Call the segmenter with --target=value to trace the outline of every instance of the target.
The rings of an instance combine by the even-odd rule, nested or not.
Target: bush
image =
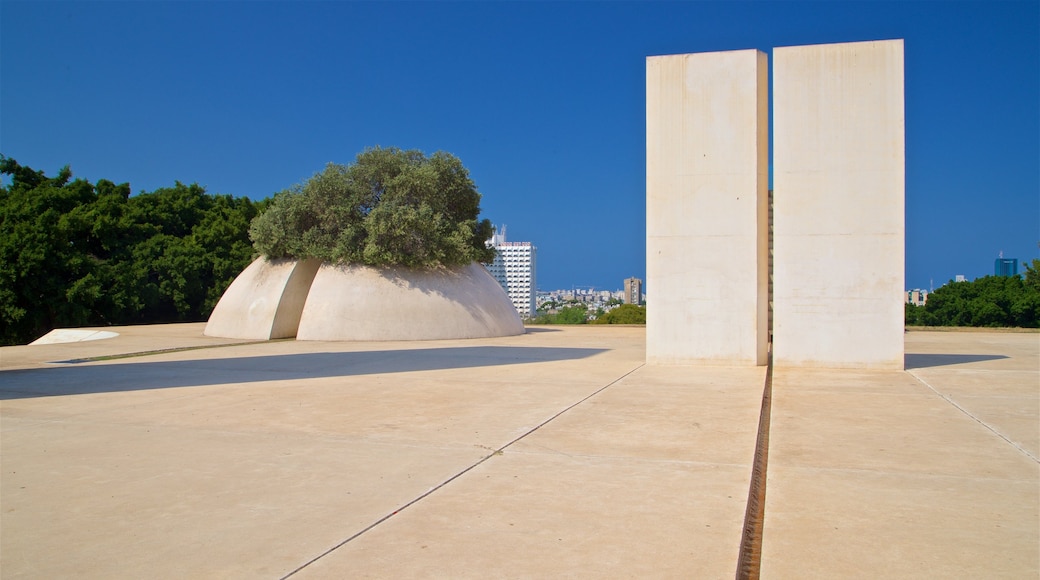
[[[599,317],[593,322],[597,324],[646,324],[646,308],[633,304],[623,304]]]
[[[587,306],[583,304],[577,304],[570,306],[566,306],[560,309],[557,313],[551,314],[543,314],[531,320],[530,323],[535,324],[586,324],[588,321],[588,315]]]

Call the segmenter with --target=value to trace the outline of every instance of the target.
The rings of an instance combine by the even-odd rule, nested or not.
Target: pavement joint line
[[[761,403],[760,415],[745,515],[735,576],[736,580],[756,580],[760,578],[767,480],[767,474],[773,369],[772,349],[768,353],[766,373]]]
[[[502,455],[507,448],[525,438],[570,410],[585,402],[621,381],[645,366],[645,362],[626,372],[612,381],[576,402],[568,406],[532,428],[505,444],[441,483],[435,486],[359,531],[284,575],[280,580],[285,580],[295,575],[302,570],[376,527],[401,512],[429,496],[495,456]]]
[[[981,425],[1003,440],[1036,463],[1040,464],[1040,459],[1035,456],[1027,450],[1001,433],[995,428],[979,418],[961,406],[951,398],[945,395],[936,389],[926,381],[917,375],[911,370],[907,370],[906,372],[928,388],[941,398],[973,420]]]

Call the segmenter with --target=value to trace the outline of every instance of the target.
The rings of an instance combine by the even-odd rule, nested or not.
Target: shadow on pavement
[[[63,395],[85,394],[227,384],[453,369],[522,364],[582,359],[603,352],[607,349],[528,347],[480,346],[336,353],[315,353],[177,361],[142,362],[140,358],[112,363],[37,369],[0,371],[0,400]]]
[[[966,354],[904,354],[904,369],[909,370],[919,368],[924,368],[996,360],[1009,358],[1008,356],[1002,355]]]

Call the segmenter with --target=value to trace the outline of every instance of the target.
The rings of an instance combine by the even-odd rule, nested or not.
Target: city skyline
[[[0,153],[51,176],[68,164],[77,178],[129,182],[134,193],[196,181],[211,193],[264,198],[307,179],[329,162],[348,163],[365,147],[377,145],[448,151],[460,157],[483,195],[482,216],[509,225],[511,238],[532,241],[539,249],[538,285],[544,289],[582,287],[617,289],[626,277],[645,278],[645,62],[646,56],[755,48],[771,53],[771,47],[900,38],[906,43],[906,288],[938,287],[960,273],[971,279],[990,274],[999,252],[1024,264],[1039,256],[1040,222],[1040,7],[1036,2],[968,3],[799,3],[738,2],[660,3],[4,3],[0,4]]]

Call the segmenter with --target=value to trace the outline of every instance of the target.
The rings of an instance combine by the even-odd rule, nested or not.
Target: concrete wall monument
[[[768,186],[767,59],[763,51],[741,51],[660,56],[647,58],[647,284],[653,299],[647,313],[647,363],[765,365],[767,352],[768,278]]]
[[[304,305],[312,282],[321,264],[321,260],[269,259],[262,257],[252,262],[231,284],[216,305],[205,327],[204,334],[208,336],[263,340],[295,337]]]
[[[774,56],[774,360],[777,365],[903,369],[904,215],[904,65],[902,40],[775,48]]]
[[[773,299],[773,355],[777,365],[833,367],[903,368],[904,168],[903,42],[896,40],[780,48],[774,49],[774,114],[773,291],[769,292],[769,250],[766,56],[756,50],[648,57],[647,66],[647,283],[654,299],[647,320],[647,362],[651,364],[765,364],[768,335],[768,302]]]

